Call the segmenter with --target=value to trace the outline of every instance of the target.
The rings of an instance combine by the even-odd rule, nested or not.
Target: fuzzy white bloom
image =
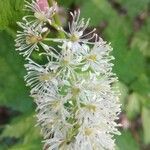
[[[26,10],[33,13],[33,14],[23,17],[26,18],[30,18],[34,19],[29,23],[32,23],[37,24],[35,25],[42,24],[47,22],[51,23],[52,18],[56,11],[56,6],[57,6],[56,2],[52,7],[49,7],[47,0],[38,0],[36,1],[32,0],[32,3],[31,3],[27,1],[25,1],[26,5],[25,6],[25,10]]]
[[[57,85],[58,83],[56,73],[56,71],[58,67],[54,63],[50,63],[46,65],[43,66],[36,63],[31,60],[30,60],[28,64],[25,65],[26,69],[28,72],[28,73],[25,77],[26,83],[27,81],[27,86],[30,86],[32,88],[31,93],[32,94],[39,93],[37,94],[42,93],[40,94],[44,93],[44,92],[47,88],[48,87],[52,87],[49,85]]]
[[[53,18],[54,6],[50,7],[45,3],[41,5],[41,0],[38,1],[32,1],[31,5],[28,1],[26,6],[30,11],[34,13],[30,18],[30,16],[24,17],[25,23],[18,23],[24,30],[18,32],[16,42],[17,50],[25,57],[28,62],[25,66],[28,73],[25,78],[27,85],[31,87],[31,95],[34,99],[37,105],[37,113],[38,123],[41,127],[41,131],[43,135],[45,144],[43,149],[52,150],[115,150],[115,141],[113,137],[114,134],[120,134],[117,128],[119,125],[116,121],[120,112],[119,93],[117,89],[112,85],[117,81],[117,77],[112,71],[113,64],[111,62],[114,58],[109,54],[112,50],[111,46],[105,42],[94,33],[95,29],[87,33],[86,30],[89,24],[89,20],[80,19],[80,11],[71,12],[72,22],[69,23],[69,31],[65,31],[62,27],[54,26],[59,31],[65,33],[65,37],[61,39],[57,38],[51,38],[48,36],[49,30],[44,22],[50,23],[50,25],[57,24]],[[32,59],[32,52],[38,49],[39,55],[43,55],[46,57],[45,64],[40,64],[36,61]],[[51,44],[48,43],[55,43],[55,47]],[[34,21],[31,21],[31,17],[33,17]]]
[[[38,50],[39,48],[38,46],[38,42],[42,40],[41,32],[42,34],[42,28],[40,27],[30,26],[28,23],[26,19],[24,22],[18,22],[18,25],[24,30],[22,31],[18,31],[17,37],[15,41],[16,41],[16,48],[17,46],[16,50],[20,51],[20,54],[24,54],[22,55],[25,56],[29,57],[33,51],[34,50]]]
[[[96,30],[94,29],[91,31],[87,33],[84,33],[87,28],[89,24],[89,20],[85,22],[85,20],[83,17],[80,21],[80,11],[75,11],[74,13],[70,13],[72,17],[72,22],[68,24],[69,26],[69,32],[65,32],[65,33],[69,38],[69,42],[71,43],[71,47],[72,51],[76,51],[74,52],[78,53],[78,49],[82,49],[82,44],[89,43],[89,40],[93,39],[95,35],[95,34],[92,33]]]

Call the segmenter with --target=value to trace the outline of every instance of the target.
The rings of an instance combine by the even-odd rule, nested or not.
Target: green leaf
[[[13,119],[13,121],[8,125],[7,125],[2,133],[1,138],[8,137],[14,137],[20,140],[19,141],[14,147],[11,148],[14,149],[21,148],[22,145],[22,149],[28,148],[33,150],[37,148],[37,149],[41,149],[42,144],[41,142],[40,129],[37,127],[35,127],[36,121],[33,113],[27,113],[27,114],[20,116],[17,118]]]
[[[147,21],[145,23],[142,27],[142,29],[137,32],[134,33],[134,35],[131,45],[132,48],[136,48],[138,47],[141,52],[142,52],[144,56],[146,56],[150,57],[150,49],[149,51],[150,45],[150,41],[149,43],[150,39],[149,41],[150,33],[150,24],[149,26],[150,22],[150,19],[147,19]]]
[[[139,14],[139,12],[140,14],[142,10],[144,10],[148,9],[149,0],[116,0],[121,3],[121,5],[125,7],[127,9],[128,15],[132,18]]]
[[[33,117],[33,113],[29,114],[31,113],[26,113],[28,114],[22,115],[14,119],[13,120],[11,123],[12,124],[6,125],[6,126],[4,130],[1,135],[1,137],[14,137],[18,138],[21,137],[26,136],[26,134],[30,133],[30,131],[34,130],[32,131],[37,132],[37,128],[35,127],[36,121],[34,115]],[[32,135],[33,137],[33,134]]]
[[[28,111],[32,109],[33,102],[29,97],[29,92],[28,92],[23,79],[23,76],[26,74],[25,71],[23,64],[24,63],[21,58],[15,50],[14,45],[14,40],[8,33],[4,32],[0,32],[0,46],[1,44],[0,53],[0,66],[1,70],[0,77],[0,105],[4,105],[8,107],[11,107],[16,110],[23,111]]]
[[[144,107],[143,106],[142,113],[142,121],[144,133],[144,140],[145,144],[150,144],[150,108]]]
[[[5,150],[6,148],[7,147],[1,144],[0,146],[0,150]]]
[[[122,131],[120,136],[116,136],[115,139],[116,137],[116,142],[117,146],[116,150],[139,150],[139,145],[138,145],[133,137],[129,131]]]
[[[73,0],[66,0],[68,1],[64,0],[57,0],[57,1],[59,5],[59,6],[68,7],[75,1]]]
[[[17,145],[9,149],[10,150],[41,150],[42,148],[41,143],[38,139],[37,141],[32,141],[26,144],[23,144]]]
[[[0,29],[7,29],[5,28],[16,26],[16,20],[19,20],[22,16],[24,12],[23,10],[24,4],[24,0],[1,0],[0,3]]]
[[[120,55],[122,54],[120,52],[117,52],[121,54],[116,54],[115,57],[116,58],[115,63],[114,70],[117,74],[118,75],[120,80],[127,84],[130,84],[136,80],[140,75],[144,73],[145,70],[144,69],[145,61],[143,56],[138,49],[134,49],[130,50],[125,53],[123,53],[121,57]]]
[[[150,79],[145,75],[147,74],[141,74],[136,81],[133,82],[130,87],[132,89],[140,94],[144,96],[148,96],[150,93]]]
[[[140,115],[140,104],[139,95],[135,93],[131,93],[133,94],[129,95],[128,99],[128,103],[126,107],[126,111],[127,117],[131,120],[136,118],[139,113]]]
[[[88,18],[90,18],[91,19],[90,24],[92,26],[97,26],[101,23],[100,22],[104,20],[107,21],[112,17],[115,17],[116,13],[112,8],[108,2],[109,1],[103,0],[87,0],[89,1],[85,1],[81,6],[81,16],[82,16],[87,19]]]

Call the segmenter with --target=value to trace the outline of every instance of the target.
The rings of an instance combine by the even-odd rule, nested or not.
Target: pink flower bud
[[[36,0],[38,5],[42,12],[43,10],[45,12],[48,8],[49,6],[47,0]]]

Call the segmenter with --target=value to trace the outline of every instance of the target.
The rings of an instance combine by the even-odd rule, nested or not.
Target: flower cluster
[[[29,15],[24,17],[22,22],[17,24],[24,30],[18,32],[16,40],[16,48],[25,58],[27,62],[25,66],[28,73],[25,78],[27,85],[31,87],[31,95],[34,99],[37,105],[37,113],[38,123],[41,127],[41,130],[44,137],[44,143],[45,141],[44,149],[53,150],[104,150],[106,149],[111,150],[115,149],[115,144],[113,136],[115,134],[120,134],[116,127],[120,126],[115,122],[118,118],[118,114],[120,113],[119,94],[118,90],[113,86],[117,79],[116,75],[112,71],[112,65],[111,60],[115,58],[109,55],[112,50],[111,46],[104,41],[94,33],[95,29],[87,33],[87,28],[89,24],[89,20],[85,21],[85,19],[80,19],[80,11],[71,12],[72,20],[68,25],[70,30],[66,31],[62,27],[58,26],[54,18],[57,8],[56,2],[52,7],[48,6],[47,0],[39,0],[37,1],[32,1],[32,3],[26,2],[26,9],[30,11]],[[45,55],[45,64],[36,62],[31,55],[35,52]],[[64,34],[64,38],[50,38],[51,28],[48,27],[51,26],[60,32]]]

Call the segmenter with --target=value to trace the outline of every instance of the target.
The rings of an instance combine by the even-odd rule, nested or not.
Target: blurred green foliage
[[[112,54],[115,58],[114,65],[114,71],[120,79],[118,85],[122,94],[120,100],[122,104],[122,113],[120,116],[120,121],[123,125],[121,129],[122,135],[116,138],[117,150],[129,150],[150,149],[150,129],[149,131],[150,123],[150,15],[150,0],[73,0],[57,0],[58,4],[63,7],[66,12],[80,7],[82,17],[87,18],[91,17],[90,27],[97,27],[97,31],[103,38],[111,43],[114,50]],[[22,58],[15,50],[14,43],[14,39],[17,28],[16,23],[24,14],[23,10],[24,0],[1,0],[0,3],[0,69],[0,109],[5,108],[9,109],[13,112],[17,112],[18,113],[4,122],[3,121],[3,116],[0,110],[0,150],[38,150],[42,149],[41,137],[39,128],[35,127],[36,121],[34,117],[35,106],[32,99],[29,96],[29,89],[25,87],[25,83],[23,80],[23,76],[25,75],[24,62]]]

